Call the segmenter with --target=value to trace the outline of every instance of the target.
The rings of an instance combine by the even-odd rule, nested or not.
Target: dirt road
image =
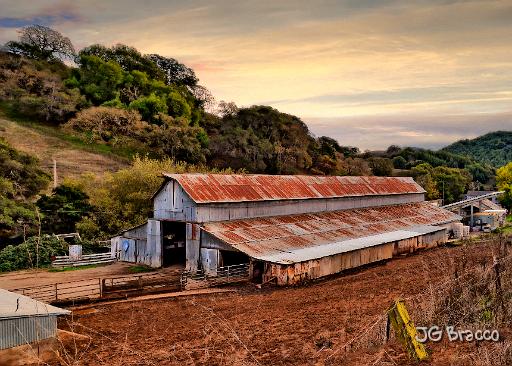
[[[93,336],[93,341],[80,357],[79,365],[298,365],[364,365],[372,363],[385,353],[384,364],[409,364],[402,349],[393,343],[387,346],[366,344],[362,349],[347,353],[340,351],[340,347],[366,329],[378,316],[382,315],[396,297],[423,293],[429,284],[436,284],[453,277],[455,263],[469,253],[461,248],[439,248],[324,280],[301,287],[256,289],[251,286],[239,287],[239,292],[197,297],[166,299],[98,306],[92,314],[74,317],[73,331]],[[463,365],[463,359],[456,353],[434,349],[432,365]],[[469,264],[492,260],[492,248],[487,245],[480,244],[471,246]],[[60,326],[69,329],[68,322],[62,321]]]
[[[0,288],[10,290],[14,289],[46,285],[51,284],[103,277],[109,277],[118,275],[129,274],[128,268],[134,264],[123,262],[117,262],[110,265],[64,272],[50,272],[46,269],[36,270],[26,270],[0,274]]]

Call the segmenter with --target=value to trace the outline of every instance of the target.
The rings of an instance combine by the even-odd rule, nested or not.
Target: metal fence
[[[211,287],[224,284],[248,281],[249,279],[249,263],[241,264],[222,267],[217,268],[216,273],[209,274],[202,270],[192,271],[183,271],[181,275],[181,287],[184,289],[198,288]]]
[[[114,262],[117,258],[113,258],[110,252],[108,253],[101,253],[85,255],[82,256],[81,259],[75,260],[72,259],[68,256],[56,256],[54,261],[52,263],[52,267],[72,267],[90,265],[101,264],[105,264]]]

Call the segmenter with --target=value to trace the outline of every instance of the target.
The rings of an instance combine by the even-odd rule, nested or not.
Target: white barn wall
[[[424,201],[424,193],[383,195],[379,196],[350,197],[292,200],[260,201],[198,204],[194,203],[177,182],[170,180],[164,184],[162,188],[154,197],[154,219],[201,223],[216,221],[224,221],[249,218],[275,216],[350,209],[419,202]]]

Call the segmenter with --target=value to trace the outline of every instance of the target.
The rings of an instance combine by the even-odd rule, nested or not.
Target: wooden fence
[[[180,291],[184,289],[203,288],[245,281],[249,280],[249,263],[218,268],[216,275],[207,275],[201,270],[194,272],[187,271],[165,272],[87,279],[76,281],[55,283],[46,285],[14,289],[13,291],[47,303],[58,304],[123,297],[130,295],[155,292]]]
[[[156,273],[146,274],[121,276],[89,279],[76,281],[55,283],[53,284],[15,289],[10,291],[22,294],[47,303],[56,304],[86,301],[122,297],[136,293],[144,293],[164,291],[181,291],[180,278],[179,274],[173,275]]]

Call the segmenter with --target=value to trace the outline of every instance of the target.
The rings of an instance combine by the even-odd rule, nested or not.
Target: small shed
[[[70,311],[46,304],[23,295],[0,289],[0,350],[19,346],[29,344],[57,336],[57,316],[64,315],[70,314]]]

